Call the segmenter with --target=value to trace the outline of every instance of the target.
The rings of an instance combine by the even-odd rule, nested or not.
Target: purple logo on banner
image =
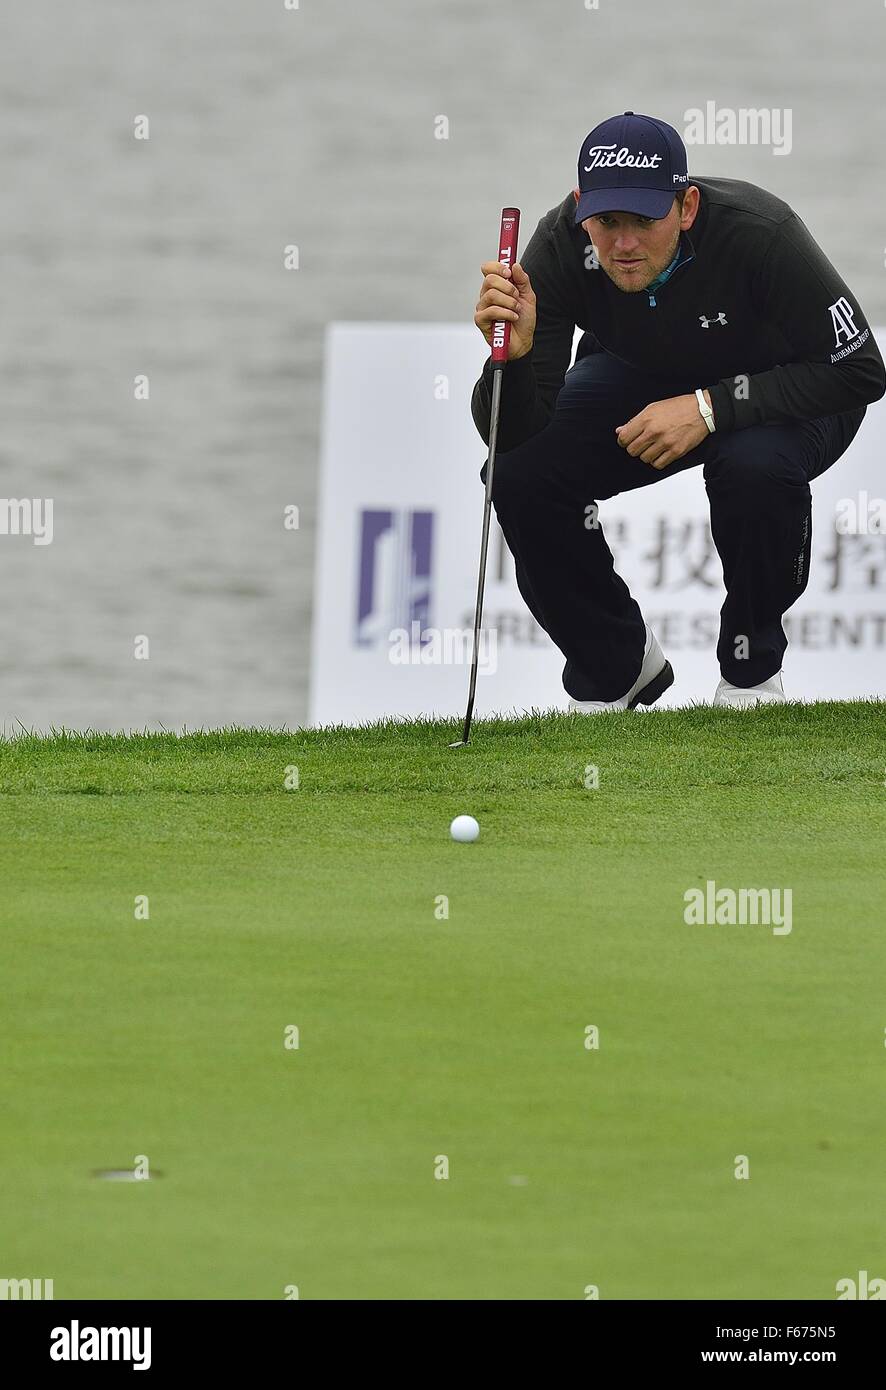
[[[360,512],[357,610],[354,640],[357,646],[374,647],[388,641],[392,630],[401,629],[411,632],[413,620],[427,625],[430,615],[433,512],[407,509],[367,510]]]

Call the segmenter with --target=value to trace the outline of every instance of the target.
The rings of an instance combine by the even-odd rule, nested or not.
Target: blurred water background
[[[333,319],[471,322],[483,260],[491,257],[502,204],[522,207],[524,246],[539,217],[574,187],[578,147],[594,123],[625,108],[659,115],[682,130],[689,107],[791,108],[793,152],[783,157],[762,146],[690,148],[690,173],[749,179],[772,189],[798,210],[876,324],[886,323],[883,61],[886,8],[857,0],[840,4],[629,0],[547,0],[488,5],[471,0],[303,0],[296,10],[277,0],[77,0],[7,0],[0,21],[2,200],[0,495],[54,498],[54,542],[38,547],[26,536],[0,536],[0,722],[4,728],[188,728],[230,724],[297,726],[307,715],[324,326]],[[150,402],[133,400],[133,378],[150,377]],[[284,530],[283,507],[300,507],[300,530]],[[149,636],[150,661],[134,660],[134,639]],[[150,117],[150,140],[132,138],[137,116]],[[299,246],[299,270],[284,269],[284,246]],[[450,139],[434,139],[435,117],[449,118]],[[477,469],[485,453],[478,438],[476,458],[452,464]]]

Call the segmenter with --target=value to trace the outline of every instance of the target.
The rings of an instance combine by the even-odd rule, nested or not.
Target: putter
[[[481,542],[479,573],[473,633],[472,657],[468,700],[461,740],[449,744],[450,749],[464,747],[469,741],[475,696],[478,665],[478,644],[481,625],[492,501],[493,476],[501,400],[502,374],[507,362],[511,321],[494,322],[491,351],[492,367],[492,385],[488,460]],[[501,215],[498,261],[509,268],[516,259],[520,215],[519,208],[504,208]]]

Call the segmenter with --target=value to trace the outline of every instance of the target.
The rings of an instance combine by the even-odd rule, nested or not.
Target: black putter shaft
[[[492,487],[504,363],[493,366],[493,377],[491,407],[489,448],[480,554],[480,562],[473,634],[472,658],[468,699],[461,741],[450,744],[453,748],[465,746],[469,741],[477,681],[479,635],[481,626],[492,502]]]
[[[452,749],[468,745],[474,706],[478,666],[479,635],[481,626],[492,502],[492,486],[501,403],[502,375],[507,362],[511,322],[507,320],[494,322],[492,340],[492,384],[489,444],[478,583],[473,634],[472,657],[468,699],[462,739],[449,745]],[[502,210],[499,241],[499,262],[509,268],[516,260],[520,215],[519,208],[506,208]]]

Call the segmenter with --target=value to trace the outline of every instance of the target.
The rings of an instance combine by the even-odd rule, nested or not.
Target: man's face
[[[676,254],[681,231],[689,227],[694,219],[698,195],[690,202],[689,194],[696,190],[690,188],[685,199],[682,215],[676,197],[667,216],[660,219],[647,218],[631,213],[614,211],[593,215],[581,223],[594,246],[600,266],[618,288],[626,293],[644,290],[669,264]]]

